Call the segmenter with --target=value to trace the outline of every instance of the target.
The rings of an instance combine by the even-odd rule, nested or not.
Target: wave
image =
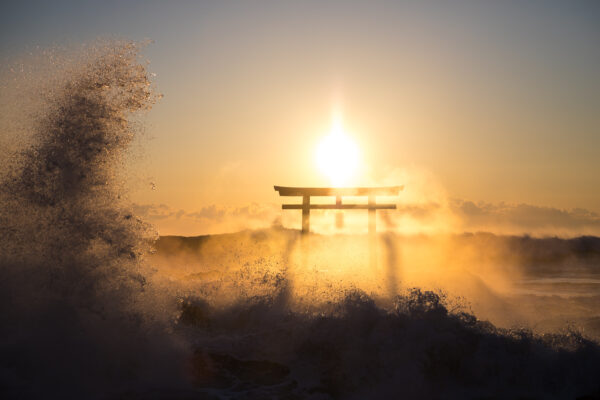
[[[250,263],[236,250],[222,249],[237,266],[225,279],[219,269],[223,259],[205,259],[212,265],[210,273],[191,276],[202,284],[186,287],[186,279],[159,279],[147,257],[157,237],[152,228],[134,214],[124,200],[126,191],[119,183],[118,171],[137,130],[131,122],[136,113],[150,107],[156,99],[147,71],[138,59],[139,46],[132,43],[112,43],[88,49],[48,89],[26,147],[3,163],[0,185],[0,393],[6,398],[228,398],[349,399],[398,397],[412,399],[451,398],[569,398],[600,393],[596,375],[600,368],[600,345],[573,331],[538,336],[524,329],[500,329],[450,305],[448,299],[438,293],[415,288],[398,295],[394,284],[382,295],[334,284],[312,288],[311,277],[290,269],[298,233],[285,233],[279,247],[259,241],[266,233],[251,233],[243,243],[258,262]],[[325,257],[333,270],[341,257]],[[348,255],[359,260],[361,248]],[[396,263],[400,257],[388,257],[388,261]]]
[[[193,358],[192,367],[195,384],[210,393],[218,393],[226,398],[306,398],[333,399],[392,398],[425,399],[518,398],[567,399],[598,393],[597,371],[600,367],[600,346],[574,331],[538,336],[525,329],[500,329],[465,312],[450,312],[439,294],[414,288],[382,305],[362,291],[350,290],[339,300],[317,309],[291,312],[278,296],[249,298],[227,308],[211,307],[205,299],[188,300],[183,306],[182,325],[192,330],[189,334],[195,337],[197,350]]]
[[[179,353],[176,341],[166,335],[170,300],[156,295],[148,282],[149,270],[143,259],[155,234],[147,224],[135,217],[122,200],[116,173],[124,153],[136,134],[136,128],[129,122],[133,114],[151,106],[155,98],[146,70],[138,61],[138,46],[132,43],[112,43],[91,48],[71,65],[64,83],[47,89],[49,100],[38,113],[42,118],[31,122],[33,129],[29,144],[11,159],[3,172],[0,187],[0,350],[2,356],[0,380],[4,391],[14,397],[68,397],[87,396],[101,388],[117,390],[138,381],[156,385],[167,384],[174,375],[166,365],[174,366]],[[164,313],[149,312],[150,308],[164,308]]]

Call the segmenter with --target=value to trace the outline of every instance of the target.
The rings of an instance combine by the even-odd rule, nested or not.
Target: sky
[[[347,184],[358,185],[406,184],[404,212],[444,207],[459,218],[505,226],[530,232],[540,225],[553,229],[572,229],[577,233],[600,233],[600,3],[595,1],[295,1],[129,1],[3,1],[0,7],[0,60],[8,64],[22,55],[55,46],[74,46],[104,38],[152,40],[143,50],[158,89],[164,96],[144,118],[147,128],[143,156],[131,162],[132,175],[142,184],[135,185],[131,198],[163,234],[195,234],[221,232],[273,223],[281,201],[271,186],[321,186],[331,184],[315,160],[319,144],[330,132],[334,113],[342,118],[344,131],[360,151],[360,166]],[[461,225],[461,229],[481,229],[470,222]]]

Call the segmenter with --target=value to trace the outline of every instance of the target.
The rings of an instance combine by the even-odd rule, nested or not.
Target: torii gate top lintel
[[[274,186],[275,191],[279,192],[281,196],[360,196],[397,196],[404,188],[404,186],[371,187],[296,187]]]
[[[397,196],[404,188],[404,186],[372,187],[294,187],[274,186],[275,191],[279,192],[280,196],[302,196],[303,200],[302,204],[283,204],[282,209],[302,209],[302,233],[308,233],[310,229],[310,209],[367,209],[369,214],[369,232],[373,234],[376,232],[376,222],[375,213],[377,209],[396,209],[396,204],[376,204],[376,196]],[[336,204],[310,204],[310,196],[336,196]],[[342,204],[342,196],[368,196],[368,204]]]

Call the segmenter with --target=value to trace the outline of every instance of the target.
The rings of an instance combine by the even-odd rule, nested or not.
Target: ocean
[[[134,213],[118,173],[140,128],[135,119],[158,99],[135,43],[123,42],[91,46],[61,70],[59,75],[41,86],[35,112],[22,124],[28,128],[21,147],[1,161],[0,186],[0,392],[3,398],[168,399],[585,399],[600,397],[600,332],[599,325],[600,239],[592,237],[572,238],[505,237],[488,234],[413,236],[382,232],[374,248],[364,235],[300,235],[298,231],[278,228],[191,238],[159,237],[155,229]]]

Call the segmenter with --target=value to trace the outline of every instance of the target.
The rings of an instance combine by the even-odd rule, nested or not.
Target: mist
[[[2,97],[3,108],[19,110],[24,100],[28,107],[3,120],[3,137],[11,144],[0,167],[0,389],[7,398],[306,398],[316,399],[505,397],[573,398],[597,393],[600,352],[597,307],[600,245],[595,237],[565,239],[454,233],[459,225],[445,191],[423,179],[406,180],[407,194],[398,214],[379,213],[380,233],[366,236],[359,215],[344,217],[344,229],[330,230],[335,215],[324,214],[314,222],[315,232],[303,235],[267,209],[238,211],[268,225],[231,225],[242,232],[192,237],[161,236],[127,195],[131,190],[123,176],[127,159],[135,156],[135,142],[141,131],[141,115],[160,98],[139,55],[140,45],[129,42],[105,42],[71,52],[50,52],[39,56],[44,68],[18,69],[8,74]],[[407,213],[427,201],[437,204],[430,213]],[[197,215],[200,219],[227,215],[216,208]]]

